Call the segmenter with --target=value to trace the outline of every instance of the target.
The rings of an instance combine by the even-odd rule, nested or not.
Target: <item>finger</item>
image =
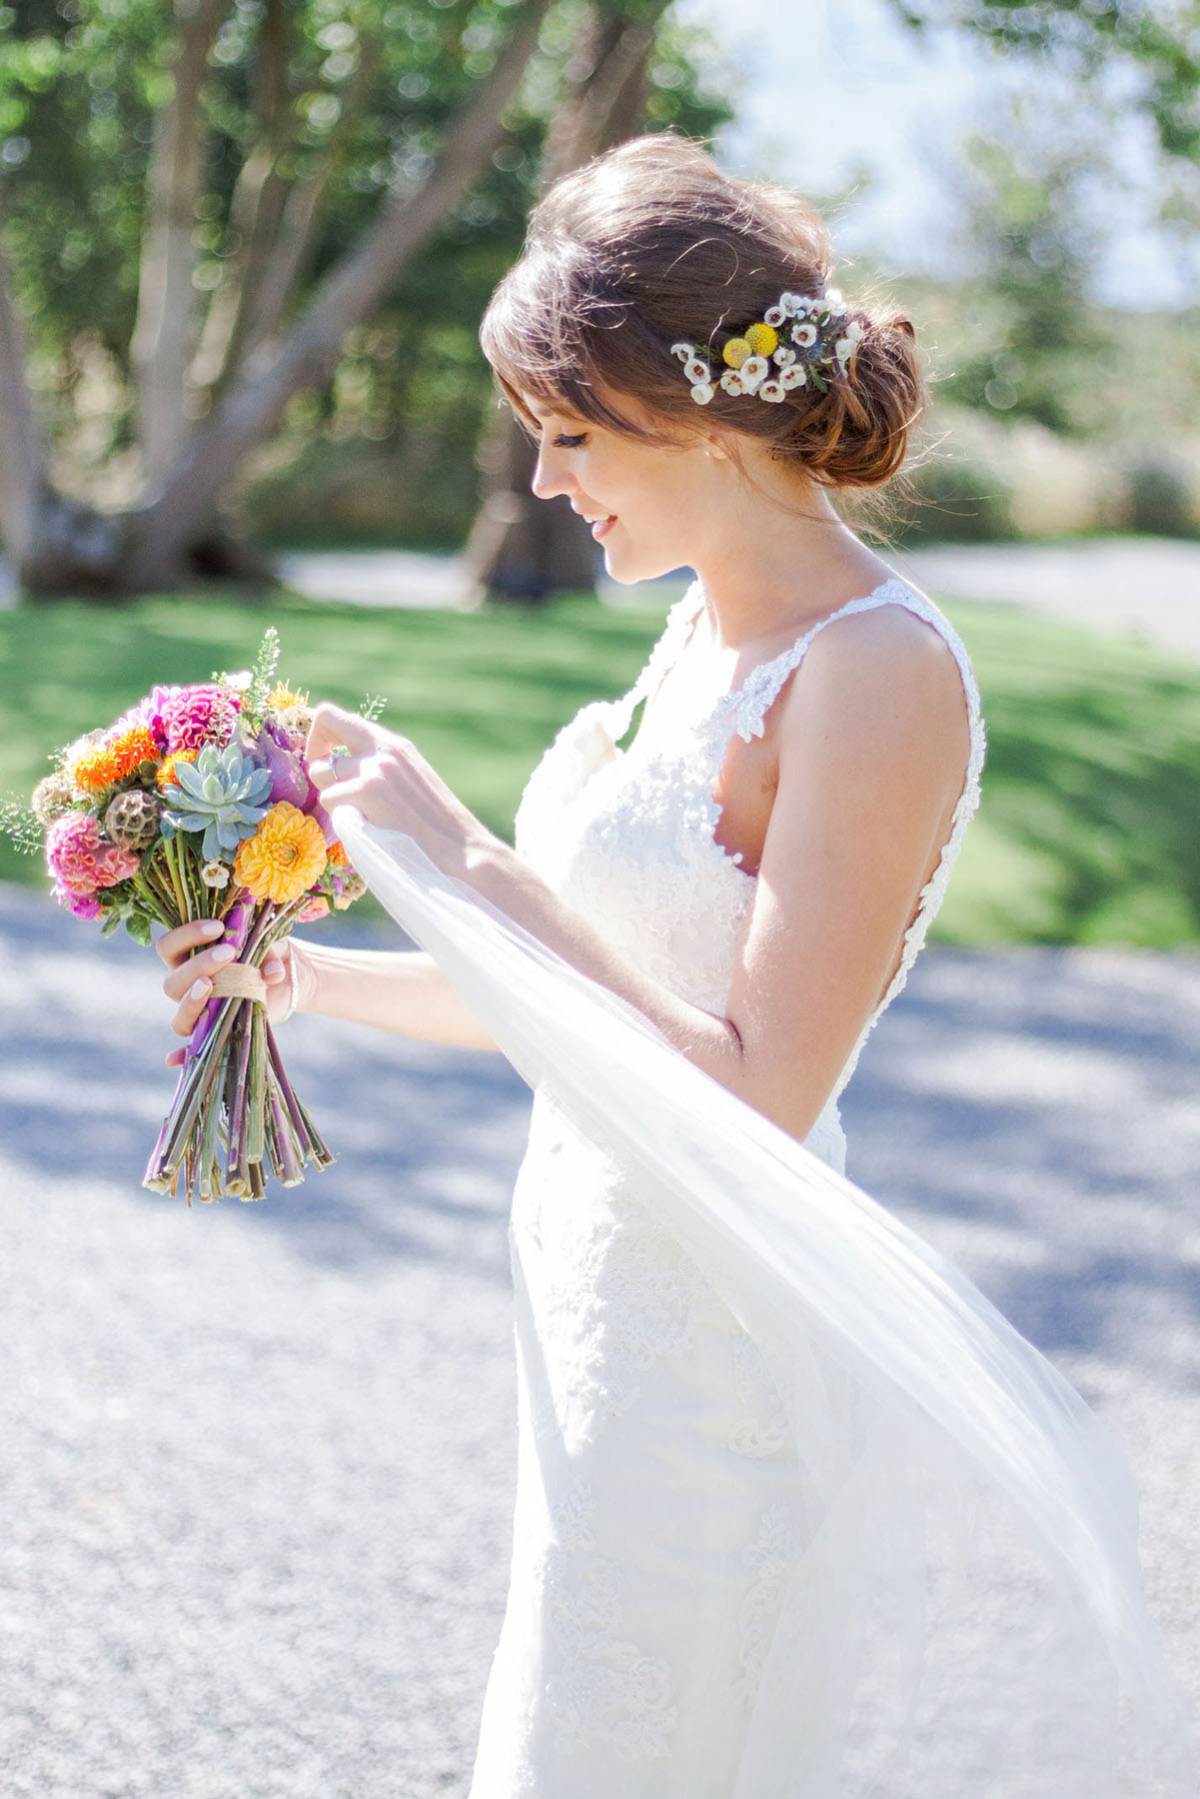
[[[182,1066],[186,1059],[187,1052],[185,1048],[179,1048],[168,1053],[165,1058],[166,1067],[178,1067]]]
[[[313,784],[323,793],[336,784],[348,782],[358,778],[361,773],[364,758],[360,756],[348,756],[344,754],[336,754],[308,762],[308,772]]]
[[[219,969],[236,960],[237,950],[233,944],[218,944],[212,948],[201,951],[176,965],[162,983],[164,993],[171,999],[181,1001],[197,978],[210,981]]]
[[[212,993],[212,981],[206,977],[194,979],[172,1021],[172,1028],[176,1035],[190,1038]]]
[[[222,920],[210,918],[190,921],[168,930],[158,937],[154,946],[159,957],[170,967],[176,966],[180,960],[197,947],[211,943],[223,934],[225,926]]]
[[[314,714],[306,745],[306,760],[309,765],[343,744],[350,753],[368,753],[376,747],[376,728],[358,715],[328,703],[321,703]]]

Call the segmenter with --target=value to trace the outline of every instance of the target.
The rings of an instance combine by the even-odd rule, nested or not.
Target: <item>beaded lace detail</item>
[[[660,1216],[657,1193],[538,1094],[512,1215],[523,1439],[510,1617],[492,1678],[473,1799],[658,1799],[665,1791],[728,1795],[782,1619],[781,1611],[807,1528],[801,1469],[813,1447],[781,1398],[764,1354]],[[621,700],[587,705],[557,737],[529,782],[517,818],[517,850],[619,953],[689,1001],[722,1015],[757,881],[716,839],[722,809],[713,794],[732,738],[762,735],[769,711],[819,631],[848,613],[899,603],[933,626],[957,656],[971,720],[971,755],[948,839],[905,938],[900,966],[875,1017],[899,990],[922,944],[977,798],[983,742],[975,684],[962,646],[939,612],[896,580],[817,625],[661,746],[641,731],[622,749],[639,703],[651,697],[683,649],[703,598],[697,585],[675,606],[640,678]],[[806,1143],[836,1168],[845,1149],[834,1096]]]
[[[970,819],[978,806],[985,742],[977,684],[962,640],[936,606],[895,577],[818,622],[781,654],[755,667],[745,681],[725,695],[670,749],[642,750],[637,736],[627,751],[618,747],[640,702],[652,696],[681,653],[704,598],[697,582],[672,609],[662,635],[633,688],[620,700],[587,705],[557,736],[527,786],[516,821],[517,848],[555,889],[647,973],[707,1010],[724,1011],[739,940],[753,900],[756,879],[717,840],[722,808],[713,793],[733,734],[747,741],[763,734],[770,709],[820,633],[845,616],[897,604],[929,624],[946,643],[960,671],[968,713],[970,749],[962,788],[938,863],[921,891],[893,979],[867,1022],[837,1084],[834,1100],[849,1080],[870,1030],[905,983],[942,901]]]

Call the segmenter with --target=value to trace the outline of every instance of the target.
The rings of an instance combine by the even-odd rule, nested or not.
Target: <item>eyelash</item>
[[[555,447],[570,449],[581,447],[586,440],[586,432],[575,435],[559,434],[554,441]]]

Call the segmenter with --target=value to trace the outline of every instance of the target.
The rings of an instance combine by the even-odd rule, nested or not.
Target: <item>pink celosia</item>
[[[102,914],[96,893],[75,893],[58,882],[54,890],[54,896],[59,904],[66,905],[76,917],[86,921],[94,920]]]
[[[230,742],[236,722],[238,706],[237,700],[216,684],[199,684],[179,689],[165,698],[161,706],[161,717],[166,736],[166,749],[172,752],[182,749],[198,749],[209,743],[222,748]]]
[[[56,894],[61,904],[64,891],[80,899],[93,898],[97,890],[112,886],[135,873],[139,865],[139,856],[102,838],[98,821],[90,814],[75,812],[60,817],[51,824],[46,836],[45,853],[48,870],[57,879]]]

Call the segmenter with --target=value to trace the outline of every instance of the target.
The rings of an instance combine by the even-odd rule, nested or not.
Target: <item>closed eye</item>
[[[587,434],[581,433],[576,435],[560,434],[554,439],[554,447],[572,449],[580,447],[585,443]]]

